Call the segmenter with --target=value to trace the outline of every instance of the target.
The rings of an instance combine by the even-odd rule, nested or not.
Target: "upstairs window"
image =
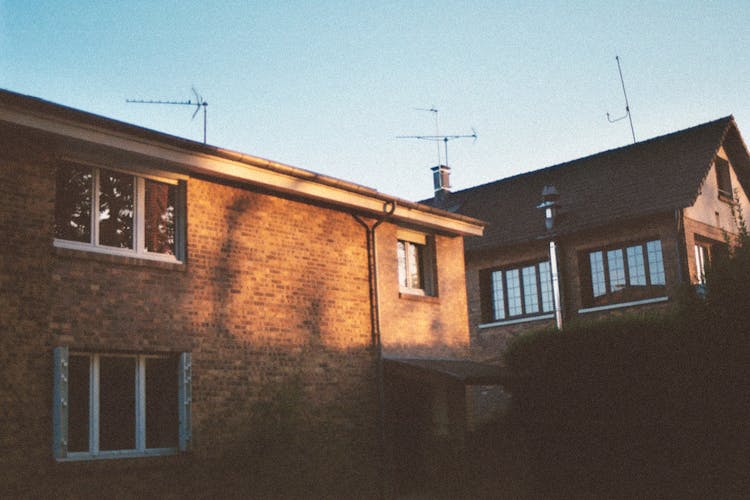
[[[584,283],[584,304],[590,306],[644,299],[663,292],[665,281],[665,275],[661,243],[658,239],[622,247],[596,250],[582,254],[581,273]]]
[[[181,187],[176,180],[152,178],[120,171],[73,164],[63,164],[58,167],[56,182],[55,228],[56,246],[83,249],[112,253],[139,256],[153,259],[177,261],[185,259],[182,229],[184,221],[184,212],[181,201]]]
[[[400,229],[397,235],[397,256],[399,289],[401,293],[437,296],[434,248],[434,239],[422,233]]]
[[[529,316],[548,314],[554,312],[554,304],[550,266],[549,260],[524,266],[484,271],[480,272],[480,284],[483,301],[483,321],[488,322],[500,321]]]
[[[716,157],[714,164],[715,166],[719,198],[729,201],[733,201],[733,192],[731,176],[729,162],[722,158]]]

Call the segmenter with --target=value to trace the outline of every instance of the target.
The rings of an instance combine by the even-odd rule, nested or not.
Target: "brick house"
[[[704,270],[712,255],[725,249],[725,234],[737,231],[733,210],[735,197],[744,214],[749,214],[750,156],[732,116],[638,143],[449,194],[445,206],[452,211],[489,221],[484,237],[466,237],[465,251],[470,327],[473,345],[481,352],[480,359],[497,360],[508,339],[524,331],[555,325],[555,308],[550,241],[555,241],[560,287],[562,320],[567,321],[667,307],[674,302],[676,288],[686,283],[701,284]],[[557,213],[552,230],[547,230],[544,211],[539,209],[545,187]]]
[[[71,496],[104,490],[111,481],[129,478],[143,487],[164,487],[166,476],[178,483],[219,456],[239,453],[271,424],[258,418],[259,410],[290,396],[285,391],[296,380],[295,413],[314,437],[305,448],[305,464],[315,464],[335,481],[360,481],[365,492],[384,463],[382,452],[387,403],[399,398],[400,383],[422,386],[428,408],[421,426],[439,433],[441,425],[461,430],[466,417],[464,386],[487,380],[473,377],[487,368],[470,362],[462,236],[480,236],[484,225],[475,219],[395,198],[365,187],[252,156],[182,139],[3,90],[0,94],[0,315],[0,449],[0,492],[21,493],[34,484],[46,491],[65,483]],[[246,474],[259,477],[279,464],[257,455]],[[418,363],[430,363],[427,380],[413,376]],[[397,443],[389,448],[396,459],[402,452]],[[440,370],[443,362],[459,371]]]

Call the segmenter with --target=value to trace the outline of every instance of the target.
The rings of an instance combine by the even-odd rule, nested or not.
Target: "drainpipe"
[[[687,268],[687,257],[684,255],[687,250],[687,242],[685,236],[683,209],[678,207],[675,211],[675,216],[677,235],[676,247],[677,259],[677,281],[680,285],[684,284],[685,276],[689,276],[689,271]],[[689,277],[687,281],[689,284]]]
[[[384,384],[383,361],[380,325],[377,273],[376,243],[375,232],[378,226],[390,218],[395,211],[397,204],[393,201],[386,201],[383,206],[384,216],[371,225],[356,214],[352,214],[354,219],[365,228],[368,263],[368,276],[371,316],[371,343],[376,355],[376,373],[378,392],[379,461],[379,483],[380,497],[385,499],[385,397]]]

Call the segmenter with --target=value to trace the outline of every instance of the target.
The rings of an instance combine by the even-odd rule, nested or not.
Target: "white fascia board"
[[[73,121],[6,108],[0,110],[0,120],[15,124],[101,145],[144,155],[181,165],[191,172],[260,186],[278,191],[370,213],[374,215],[384,215],[390,203],[395,202],[396,207],[390,218],[437,230],[463,236],[480,236],[484,233],[482,225],[399,204],[399,199],[386,196],[377,196],[377,191],[361,187],[363,192],[320,182],[315,180],[315,174],[264,159],[227,152],[227,154],[241,156],[244,162],[203,153],[187,151],[178,147]],[[297,171],[309,175],[310,179],[277,170]]]

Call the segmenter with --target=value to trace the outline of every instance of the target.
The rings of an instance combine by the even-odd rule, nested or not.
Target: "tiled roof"
[[[542,214],[538,208],[544,186],[553,184],[560,193],[561,212],[556,227],[558,234],[567,234],[652,214],[672,212],[676,209],[691,206],[695,201],[703,181],[720,146],[724,145],[745,189],[750,188],[750,157],[732,115],[721,119],[638,143],[449,194],[447,205],[448,210],[488,221],[484,237],[466,238],[466,249],[470,251],[481,250],[536,240],[547,235]]]

